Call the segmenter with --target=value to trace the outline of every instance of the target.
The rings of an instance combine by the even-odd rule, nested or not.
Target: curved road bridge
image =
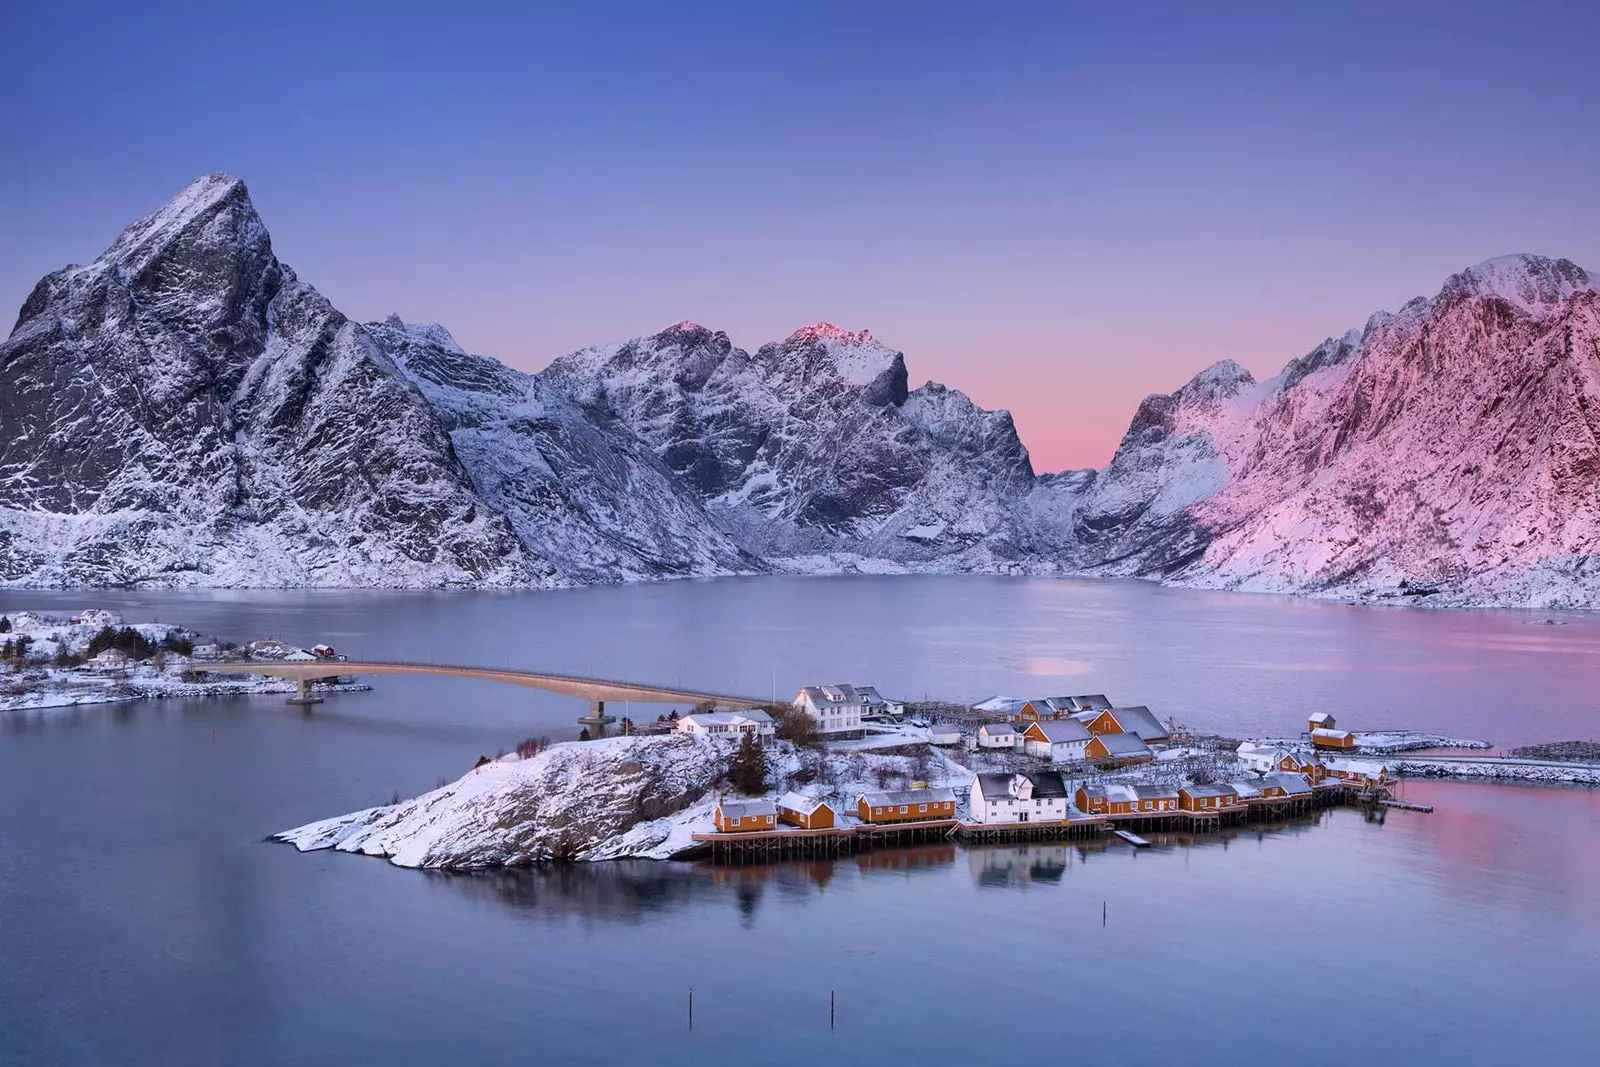
[[[479,679],[523,686],[589,700],[590,714],[577,721],[592,730],[595,736],[603,735],[606,726],[617,721],[605,713],[606,701],[733,705],[745,707],[764,703],[760,698],[598,678],[485,667],[404,662],[351,661],[330,659],[285,661],[257,660],[205,664],[203,669],[220,673],[251,674],[297,680],[297,693],[288,703],[309,705],[321,701],[310,691],[313,680],[365,674],[424,674]]]

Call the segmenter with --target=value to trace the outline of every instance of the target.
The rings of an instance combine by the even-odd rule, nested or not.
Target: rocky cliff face
[[[192,184],[158,212],[133,224],[91,265],[61,270],[38,283],[0,356],[0,581],[44,585],[313,585],[522,584],[549,570],[526,554],[504,517],[483,506],[432,410],[365,332],[279,263],[242,182],[214,174]]]
[[[862,333],[824,323],[804,328],[751,354],[733,346],[725,334],[682,322],[656,335],[584,350],[558,360],[543,375],[602,421],[619,424],[651,448],[746,551],[772,559],[846,554],[915,564],[943,560],[957,567],[1026,557],[1022,502],[1035,484],[1030,462],[1007,413],[982,411],[961,393],[932,382],[910,392],[904,356]]]

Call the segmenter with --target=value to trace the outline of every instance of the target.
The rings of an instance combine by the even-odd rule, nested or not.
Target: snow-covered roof
[[[717,808],[725,818],[737,818],[776,815],[776,807],[769,799],[742,801],[719,801]]]
[[[1178,788],[1174,786],[1158,784],[1138,783],[1132,787],[1140,800],[1168,799],[1175,799],[1178,795]]]
[[[299,662],[310,661],[314,661],[319,658],[312,653],[303,649],[296,648],[286,654],[281,658],[285,661]]]
[[[1023,733],[1027,735],[1042,735],[1044,740],[1051,744],[1075,743],[1088,740],[1091,735],[1084,725],[1076,720],[1070,719],[1031,722]]]
[[[1387,767],[1383,762],[1374,761],[1347,759],[1336,759],[1327,761],[1326,766],[1330,771],[1364,775],[1375,778],[1387,772]]]
[[[1028,702],[1022,698],[1001,695],[997,695],[972,705],[975,710],[994,713],[1013,714]]]
[[[1335,721],[1334,716],[1326,712],[1314,712],[1308,718],[1308,722],[1329,728],[1333,727]]]
[[[1065,698],[1078,708],[1084,710],[1103,710],[1112,707],[1111,701],[1103,694],[1083,694]]]
[[[1128,732],[1099,735],[1099,739],[1108,754],[1113,756],[1142,754],[1150,751],[1145,742],[1136,734]]]
[[[1279,773],[1266,776],[1264,781],[1281,786],[1289,795],[1307,794],[1313,791],[1311,786],[1304,775],[1296,773]]]
[[[882,792],[863,794],[863,798],[869,806],[877,807],[926,803],[939,803],[954,802],[955,798],[954,794],[949,788],[929,788],[931,789]]]
[[[1253,780],[1242,779],[1233,781],[1228,784],[1238,796],[1245,798],[1256,798],[1261,796],[1261,780]]]
[[[823,807],[833,810],[832,805],[822,798],[816,797],[810,797],[794,791],[788,791],[777,802],[779,808],[810,814]]]
[[[1351,738],[1353,735],[1348,731],[1339,730],[1331,728],[1316,728],[1310,731],[1311,738],[1318,738],[1328,740],[1343,740]]]
[[[1088,799],[1105,799],[1110,801],[1134,803],[1139,799],[1138,793],[1133,786],[1121,783],[1112,783],[1097,782],[1087,783],[1083,786]]]
[[[979,728],[980,735],[992,737],[1015,735],[1016,729],[1012,723],[986,723]]]

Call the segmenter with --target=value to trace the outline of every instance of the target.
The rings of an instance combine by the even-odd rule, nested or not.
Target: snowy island
[[[125,623],[120,613],[92,607],[69,615],[25,610],[0,616],[0,712],[148,699],[295,692],[294,681],[264,677],[212,674],[206,669],[209,662],[244,658],[279,659],[300,651],[279,641],[256,641],[240,647],[174,624],[158,622]],[[364,690],[371,687],[342,679],[317,682],[318,691]]]
[[[1325,728],[1327,745],[1351,739],[1343,752],[1295,741],[1246,741],[1171,733],[1143,708],[1090,707],[1071,715],[1045,701],[1021,702],[1034,720],[993,719],[975,728],[866,722],[860,736],[828,738],[793,727],[806,691],[794,707],[692,716],[665,733],[553,744],[532,738],[513,753],[486,759],[456,781],[418,796],[312,823],[274,835],[302,851],[329,849],[383,858],[411,868],[480,869],[562,861],[688,857],[726,841],[777,840],[814,835],[859,835],[898,825],[944,835],[1005,840],[1004,834],[1080,836],[1080,831],[1155,828],[1185,820],[1202,829],[1258,817],[1280,818],[1336,803],[1398,804],[1387,790],[1403,762],[1381,754],[1423,747],[1488,748],[1487,742],[1391,731],[1372,735],[1371,749],[1360,745],[1363,736]],[[1571,782],[1600,782],[1600,767],[1571,765],[1557,774],[1526,761],[1467,759],[1461,776],[1482,776],[1484,764],[1501,767],[1500,776]],[[1449,775],[1452,757],[1406,757],[1418,775]],[[1146,745],[1130,730],[1094,733],[1084,723],[1103,731],[1127,724],[1157,735]]]

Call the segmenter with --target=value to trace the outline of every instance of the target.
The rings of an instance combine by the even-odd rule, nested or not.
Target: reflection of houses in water
[[[1072,861],[1076,849],[1065,844],[1045,843],[1003,847],[968,849],[968,860],[974,883],[981,888],[996,888],[1060,883]]]
[[[889,871],[913,872],[946,867],[954,865],[957,846],[953,843],[942,843],[906,848],[863,851],[852,858],[862,873]]]

